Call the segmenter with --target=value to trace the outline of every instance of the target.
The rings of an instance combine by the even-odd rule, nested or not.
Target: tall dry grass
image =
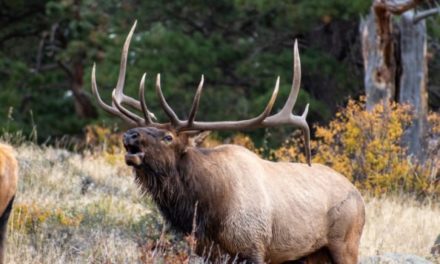
[[[366,198],[366,214],[367,218],[361,242],[360,251],[362,256],[368,256],[392,252],[412,254],[430,258],[430,250],[440,232],[440,203],[428,199],[423,202],[416,201],[413,197],[403,196],[392,196],[394,197],[376,198]]]
[[[52,263],[146,263],[154,261],[161,263],[183,262],[188,261],[188,249],[184,238],[168,233],[162,242],[166,251],[158,257],[158,250],[154,243],[161,235],[162,221],[157,211],[149,199],[141,195],[133,179],[131,170],[125,165],[121,154],[108,154],[104,153],[79,155],[60,149],[39,147],[31,144],[21,144],[17,149],[20,166],[20,183],[15,205],[9,224],[9,233],[6,258],[6,263],[16,264]],[[438,201],[426,201],[421,203],[410,197],[402,197],[366,198],[367,220],[360,249],[362,257],[385,252],[397,252],[414,254],[429,258],[429,250],[440,231],[440,205]]]
[[[123,163],[121,156],[99,156],[87,155],[83,156],[62,150],[49,148],[41,148],[34,145],[17,147],[20,170],[20,184],[14,209],[9,222],[9,236],[6,263],[136,263],[139,258],[138,245],[145,243],[148,238],[155,239],[158,221],[147,200],[143,199],[132,180],[130,171]]]

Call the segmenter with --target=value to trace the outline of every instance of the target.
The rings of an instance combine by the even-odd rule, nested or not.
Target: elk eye
[[[171,135],[165,135],[162,140],[166,143],[168,144],[172,142],[173,138]]]

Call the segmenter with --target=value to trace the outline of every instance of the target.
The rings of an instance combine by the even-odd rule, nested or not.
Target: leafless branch
[[[46,64],[40,65],[40,68],[36,70],[43,72],[44,71],[48,71],[56,69],[59,66],[55,63],[49,63],[51,64]]]
[[[379,9],[385,10],[395,15],[399,15],[409,10],[414,8],[424,0],[375,0],[373,5],[376,10]]]
[[[440,6],[438,6],[438,7],[426,10],[419,12],[418,13],[414,15],[413,19],[413,23],[415,24],[422,20],[434,15],[439,14],[440,12]]]
[[[58,28],[58,23],[54,23],[51,27],[50,42],[53,43],[54,43],[55,39],[55,34]]]
[[[57,89],[63,89],[65,90],[69,88],[71,86],[67,83],[59,82],[57,83],[45,84],[38,86],[34,86],[35,90],[47,91]]]
[[[36,64],[35,69],[37,72],[40,71],[41,67],[41,65],[43,57],[44,48],[46,40],[48,34],[45,30],[42,34],[41,40],[40,40],[37,53]]]
[[[57,61],[57,62],[60,67],[64,70],[70,79],[73,79],[74,77],[73,71],[67,64],[60,60]]]

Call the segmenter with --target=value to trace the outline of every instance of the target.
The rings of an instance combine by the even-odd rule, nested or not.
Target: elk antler
[[[310,131],[306,119],[309,105],[307,104],[303,113],[301,116],[293,115],[292,111],[296,101],[300,88],[301,70],[299,54],[297,41],[295,39],[293,57],[294,64],[293,75],[294,75],[289,96],[283,108],[276,114],[269,116],[278,94],[280,77],[278,75],[272,95],[267,105],[262,113],[256,117],[250,119],[237,121],[221,121],[213,122],[195,121],[195,117],[198,109],[204,82],[204,76],[202,76],[193,101],[188,120],[180,120],[177,115],[169,105],[166,100],[162,92],[160,74],[157,75],[156,82],[156,92],[160,100],[160,103],[171,124],[178,132],[189,131],[224,130],[241,130],[268,127],[273,127],[283,125],[292,125],[300,127],[303,131],[306,154],[308,164],[311,165],[310,141]],[[109,113],[120,117],[131,125],[144,126],[165,126],[162,124],[153,122],[154,115],[148,111],[145,101],[144,92],[145,73],[140,81],[139,97],[138,101],[123,94],[123,89],[125,78],[128,48],[136,25],[136,21],[126,39],[122,53],[119,77],[116,87],[113,91],[112,96],[112,106],[105,104],[101,99],[97,89],[95,73],[95,64],[92,70],[92,90],[97,99],[100,106]],[[138,116],[127,109],[122,105],[124,103],[131,107],[143,112],[144,118]]]
[[[129,47],[133,33],[137,24],[137,20],[132,27],[127,37],[122,51],[119,75],[117,84],[112,93],[112,107],[103,102],[99,94],[96,82],[96,66],[94,63],[92,70],[92,92],[97,99],[99,105],[108,113],[118,116],[133,126],[137,125],[139,126],[152,124],[152,118],[156,119],[153,113],[149,112],[145,104],[143,88],[145,79],[145,74],[143,75],[140,86],[140,102],[124,94],[123,90],[125,82],[126,67]],[[121,105],[124,103],[144,113],[144,119],[138,116]]]

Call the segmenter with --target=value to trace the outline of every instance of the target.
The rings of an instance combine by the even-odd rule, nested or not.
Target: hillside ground
[[[161,236],[163,223],[161,218],[151,201],[142,194],[134,182],[131,170],[125,165],[122,154],[95,153],[77,154],[65,150],[48,147],[41,147],[31,144],[23,144],[17,148],[17,155],[20,165],[20,183],[15,205],[9,224],[9,232],[6,256],[6,263],[14,264],[57,263],[150,263],[157,259],[159,263],[184,262],[188,260],[188,239],[167,233],[162,236],[160,249],[154,246]],[[427,199],[421,202],[410,196],[405,195],[376,198],[365,195],[367,220],[360,247],[360,254],[364,257],[390,252],[414,254],[433,260],[429,250],[440,233],[440,202]]]

